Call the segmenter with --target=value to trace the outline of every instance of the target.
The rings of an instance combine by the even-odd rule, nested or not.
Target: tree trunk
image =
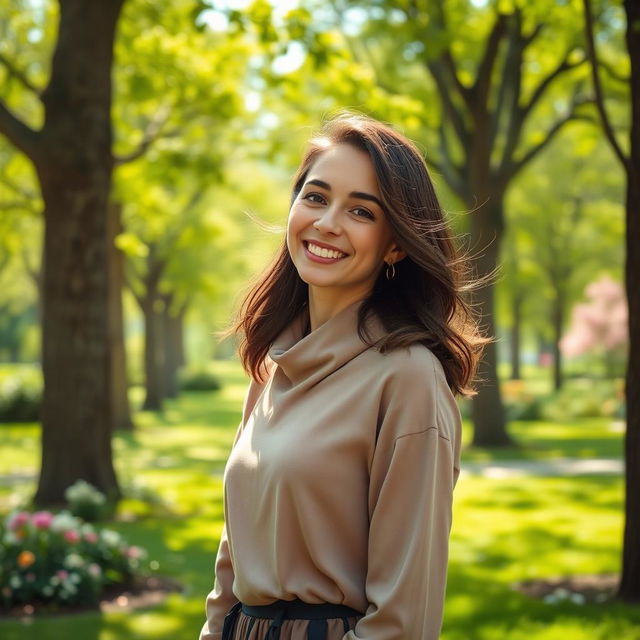
[[[497,368],[497,355],[496,342],[487,344],[479,370],[480,383],[478,389],[479,393],[473,397],[472,408],[472,416],[474,424],[473,446],[503,446],[511,444],[511,440],[506,430],[505,414],[501,398]],[[474,261],[477,277],[483,277],[495,272],[500,252],[502,204],[501,199],[497,202],[493,200],[473,213],[471,217],[471,236],[478,244],[473,248],[477,254]],[[482,287],[474,296],[474,300],[477,304],[483,327],[490,336],[495,336],[494,309],[494,284],[490,283]]]
[[[142,410],[158,411],[162,409],[163,392],[162,369],[160,354],[162,329],[162,316],[156,310],[157,294],[152,291],[147,291],[145,300],[142,306],[145,326],[145,348],[144,359],[145,381],[145,398]]]
[[[122,205],[112,202],[109,207],[109,252],[110,282],[112,286],[109,309],[111,334],[111,351],[113,360],[112,401],[112,431],[120,430],[129,431],[133,430],[128,393],[128,388],[122,296],[124,281],[124,254],[115,246],[115,240],[118,234],[122,232],[122,224],[121,219]]]
[[[516,291],[512,298],[512,322],[510,351],[511,363],[511,380],[521,380],[521,343],[522,321],[522,315],[523,297]]]
[[[621,583],[618,596],[629,601],[640,601],[640,502],[637,497],[640,493],[640,252],[637,247],[640,236],[640,29],[640,4],[635,0],[625,0],[624,5],[627,17],[626,39],[631,65],[630,89],[631,93],[631,125],[629,165],[627,173],[626,214],[626,252],[625,275],[629,317],[629,346],[626,383],[627,426],[625,440],[626,479],[625,484],[626,500]]]
[[[178,310],[172,313],[171,296],[166,296],[163,316],[164,334],[164,361],[163,374],[165,395],[172,398],[178,396],[178,373],[180,368],[184,363],[183,328],[183,321],[186,310],[185,306]]]
[[[555,391],[559,391],[563,386],[562,365],[562,356],[560,346],[564,324],[565,308],[566,300],[564,292],[556,287],[555,296],[553,303],[552,315],[553,335],[552,353],[553,357],[553,383]]]
[[[45,223],[43,309],[43,368],[44,382],[41,471],[35,501],[40,506],[63,503],[65,488],[83,478],[114,498],[120,494],[112,462],[111,437],[112,414],[111,407],[112,359],[109,347],[109,302],[107,205],[112,173],[111,74],[114,33],[123,0],[60,0],[60,24],[49,84],[44,93],[45,123],[41,132],[42,143],[34,159],[42,190]]]

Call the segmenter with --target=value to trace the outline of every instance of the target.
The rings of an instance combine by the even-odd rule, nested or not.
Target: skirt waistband
[[[233,606],[226,616],[222,633],[222,640],[232,640],[238,616],[242,613],[252,618],[247,634],[249,638],[256,619],[267,619],[272,620],[264,640],[279,640],[282,623],[286,620],[310,620],[307,630],[307,640],[326,640],[327,632],[327,619],[342,619],[345,634],[349,631],[348,617],[362,617],[362,613],[348,606],[325,603],[317,604],[310,604],[297,599],[291,601],[279,600],[271,604],[254,606],[244,604],[240,602]]]
[[[242,604],[241,608],[243,613],[251,617],[267,619],[276,619],[284,610],[284,619],[295,620],[303,620],[326,619],[361,616],[362,613],[348,606],[327,603],[311,604],[298,599],[290,601],[280,600],[268,605],[250,605]]]

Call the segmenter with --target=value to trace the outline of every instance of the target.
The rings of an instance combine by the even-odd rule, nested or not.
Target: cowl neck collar
[[[305,331],[309,325],[309,313],[307,307],[275,340],[269,352],[269,356],[283,372],[293,385],[305,383],[315,384],[341,367],[364,351],[372,347],[361,339],[358,333],[358,312],[363,301],[359,301],[342,310],[315,330],[305,335]],[[370,314],[365,325],[369,337],[374,342],[384,335],[380,321]]]

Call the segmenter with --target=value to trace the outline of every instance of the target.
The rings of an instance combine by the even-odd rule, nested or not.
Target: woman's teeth
[[[319,257],[334,259],[340,258],[346,255],[342,252],[335,250],[331,250],[317,246],[309,242],[307,244],[307,248],[309,252]]]

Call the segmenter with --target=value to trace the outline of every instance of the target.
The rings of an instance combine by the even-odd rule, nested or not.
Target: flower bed
[[[20,511],[10,514],[0,525],[0,603],[6,608],[28,604],[45,604],[62,607],[96,603],[105,586],[130,582],[137,573],[143,570],[147,553],[139,547],[127,544],[120,534],[108,529],[98,529],[65,511],[56,514],[46,511],[31,513]]]

